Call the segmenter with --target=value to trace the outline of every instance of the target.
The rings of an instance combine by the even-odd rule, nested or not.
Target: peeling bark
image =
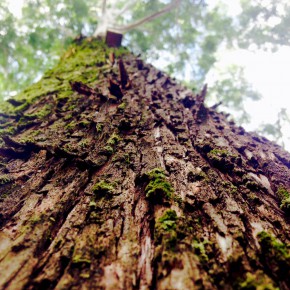
[[[83,81],[70,80],[67,72],[52,71],[50,78],[60,87],[70,81],[72,90],[64,97],[57,88],[41,95],[25,106],[18,100],[9,103],[24,107],[14,113],[0,115],[3,125],[0,170],[0,289],[278,289],[290,289],[289,219],[290,155],[275,144],[228,121],[225,115],[204,106],[205,87],[198,97],[166,75],[128,53],[123,56],[119,66],[106,65],[112,52],[100,45],[98,56],[103,61],[86,64],[78,68]],[[79,51],[97,41],[85,40],[68,53],[68,61],[73,61]],[[84,76],[93,69],[97,69],[97,78],[84,83]],[[8,129],[12,126],[16,128],[12,133]]]

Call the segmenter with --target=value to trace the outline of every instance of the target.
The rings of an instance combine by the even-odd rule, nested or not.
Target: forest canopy
[[[237,1],[238,13],[232,14],[228,8],[225,1],[203,1],[197,0],[175,1],[157,0],[145,1],[122,1],[74,0],[24,0],[21,15],[17,16],[11,9],[10,1],[5,0],[0,2],[0,83],[1,99],[7,99],[37,80],[42,76],[43,72],[52,67],[58,60],[61,54],[77,35],[93,36],[101,32],[100,28],[107,29],[118,29],[125,28],[171,5],[166,14],[131,29],[125,29],[123,44],[136,54],[141,53],[143,58],[161,68],[182,81],[194,91],[198,91],[207,80],[218,59],[218,52],[222,47],[230,50],[243,49],[276,51],[283,46],[289,46],[290,1],[282,0],[278,1],[244,0]],[[246,110],[245,103],[248,99],[258,101],[262,97],[247,80],[244,73],[244,68],[236,65],[231,65],[227,69],[225,74],[220,76],[215,82],[210,85],[207,100],[208,104],[213,105],[221,102],[219,109],[229,111],[240,125],[250,121],[251,117]],[[260,132],[273,139],[283,145],[286,141],[282,133],[284,127],[290,125],[289,112],[281,105],[281,109],[276,122],[260,124]]]

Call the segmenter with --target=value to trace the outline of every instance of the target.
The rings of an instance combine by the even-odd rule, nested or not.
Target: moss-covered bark
[[[161,72],[144,63],[124,50],[113,50],[96,40],[86,40],[70,47],[57,67],[47,73],[41,81],[29,88],[6,106],[6,113],[1,113],[0,216],[0,289],[289,289],[290,282],[289,225],[290,155],[278,146],[227,121],[224,115],[203,106],[205,91],[196,96]],[[118,65],[120,56],[123,61]]]

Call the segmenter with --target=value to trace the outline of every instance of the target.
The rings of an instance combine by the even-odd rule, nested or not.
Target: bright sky
[[[218,53],[219,62],[216,66],[217,70],[221,70],[228,65],[235,64],[245,67],[245,76],[249,82],[253,85],[253,88],[262,94],[262,100],[256,102],[250,101],[246,103],[246,108],[251,117],[251,123],[243,126],[248,130],[254,130],[258,128],[260,124],[267,123],[274,123],[277,119],[277,115],[281,108],[286,108],[289,118],[290,116],[290,83],[289,79],[290,71],[290,47],[282,47],[275,53],[260,51],[256,53],[244,50],[231,51],[223,50]],[[240,10],[239,4],[239,0],[220,0],[227,5],[231,14],[234,15],[238,14]],[[284,141],[286,149],[290,152],[290,126],[288,123],[287,127],[283,127]],[[210,6],[215,6],[217,2],[216,0],[207,0]]]
[[[275,53],[265,52],[259,52],[255,53],[243,50],[233,51],[226,51],[224,50],[219,52],[219,61],[216,66],[217,70],[221,69],[230,64],[237,64],[245,67],[245,71],[246,77],[256,90],[262,94],[263,98],[260,102],[247,102],[246,107],[252,119],[251,124],[244,126],[247,130],[253,130],[259,127],[260,124],[265,123],[274,123],[277,119],[277,115],[282,107],[287,109],[288,115],[290,115],[290,83],[289,79],[290,71],[290,47],[284,47]],[[9,9],[20,18],[23,0],[9,0]],[[228,6],[231,14],[234,15],[239,13],[239,0],[219,0]],[[287,128],[283,128],[284,137],[284,142],[288,151],[290,151],[290,128],[289,124]],[[206,0],[210,7],[216,5],[217,1],[215,0]]]
[[[230,51],[219,51],[219,61],[216,65],[216,70],[214,78],[218,78],[219,76],[218,70],[223,70],[227,65],[236,64],[245,67],[245,77],[253,86],[255,90],[261,93],[262,97],[261,101],[248,101],[245,106],[247,111],[251,117],[251,123],[243,126],[248,130],[254,130],[258,128],[260,124],[267,123],[273,123],[277,121],[277,115],[281,108],[286,108],[289,116],[290,114],[290,84],[289,80],[290,70],[290,47],[284,47],[275,53],[261,51],[256,53],[244,50]],[[284,141],[287,150],[290,151],[290,130],[289,125],[283,127]],[[209,78],[209,83],[214,80]]]
[[[21,17],[21,12],[23,4],[23,1],[25,0],[9,0],[8,3],[8,7],[9,9],[15,16],[20,17]]]

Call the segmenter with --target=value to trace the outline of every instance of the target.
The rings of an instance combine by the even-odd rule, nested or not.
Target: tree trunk
[[[215,289],[290,289],[289,219],[290,205],[290,155],[278,146],[229,122],[225,115],[203,105],[206,88],[197,96],[161,72],[122,49],[108,48],[97,40],[86,39],[74,44],[65,54],[57,67],[46,73],[43,79],[12,100],[9,113],[1,114],[2,128],[0,191],[0,289]]]

